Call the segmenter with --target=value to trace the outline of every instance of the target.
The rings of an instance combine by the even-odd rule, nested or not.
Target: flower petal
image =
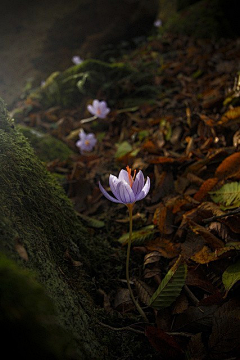
[[[122,202],[116,199],[107,193],[107,192],[102,186],[100,182],[99,183],[99,187],[103,195],[109,200],[116,203],[122,203]]]
[[[132,186],[132,189],[136,197],[140,193],[144,186],[144,178],[143,174],[141,170],[140,169],[136,176]]]
[[[86,134],[84,130],[82,128],[79,133],[79,138],[84,141],[87,135]]]
[[[88,106],[87,104],[87,108],[89,112],[93,115],[97,114],[96,113],[96,112],[93,106],[89,104]]]
[[[97,111],[99,107],[99,100],[95,99],[95,101],[94,99],[92,104],[95,111]]]
[[[148,193],[150,189],[150,180],[148,176],[145,184],[141,191],[136,197],[136,201],[138,201],[144,198]]]
[[[136,200],[133,192],[129,184],[124,181],[120,181],[117,186],[116,190],[118,193],[118,194],[117,198],[121,200],[123,202],[121,203],[127,204],[134,203]]]
[[[128,184],[130,185],[129,182],[129,175],[127,171],[122,169],[119,174],[118,179],[122,181],[124,181]]]
[[[109,185],[110,187],[112,192],[117,199],[118,199],[119,192],[117,190],[117,186],[120,181],[117,177],[111,174],[110,173],[109,180]]]

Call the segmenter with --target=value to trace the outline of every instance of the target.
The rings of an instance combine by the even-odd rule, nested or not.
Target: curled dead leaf
[[[29,260],[27,251],[26,250],[19,238],[16,238],[15,241],[15,249],[18,253],[21,258],[26,261],[28,261]]]
[[[220,179],[227,179],[231,177],[232,178],[239,179],[240,177],[240,152],[237,152],[232,154],[223,160],[222,162],[217,168],[215,172],[215,176]]]
[[[218,178],[209,178],[203,183],[197,193],[195,193],[194,198],[197,201],[202,201],[208,194],[208,192],[212,190],[218,182],[219,181]]]
[[[173,258],[179,255],[180,249],[180,244],[176,243],[173,243],[171,240],[159,237],[157,238],[149,241],[145,246],[146,247],[148,251],[158,251],[161,255],[162,256],[166,258]]]

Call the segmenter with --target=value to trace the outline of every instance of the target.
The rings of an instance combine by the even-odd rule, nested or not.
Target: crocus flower
[[[76,146],[80,148],[81,153],[85,151],[91,151],[95,145],[97,141],[94,134],[92,133],[86,134],[83,129],[81,129],[79,134],[79,138],[81,138],[76,142]]]
[[[126,204],[126,205],[133,204],[137,201],[141,200],[148,194],[150,187],[150,180],[148,176],[145,185],[144,182],[144,176],[141,170],[136,174],[136,169],[133,176],[131,174],[131,169],[127,165],[127,171],[122,169],[117,177],[111,174],[109,178],[109,184],[112,192],[115,198],[107,193],[107,192],[103,187],[99,181],[99,187],[104,196],[112,202]]]
[[[80,64],[83,62],[83,58],[82,60],[80,56],[73,56],[72,58],[72,62],[76,65]]]
[[[154,26],[157,27],[161,27],[162,25],[162,21],[159,19],[158,19],[154,21]]]
[[[104,101],[100,101],[96,99],[94,99],[92,105],[88,105],[87,108],[88,110],[91,114],[100,118],[105,118],[110,111],[111,110],[107,107],[107,103]]]

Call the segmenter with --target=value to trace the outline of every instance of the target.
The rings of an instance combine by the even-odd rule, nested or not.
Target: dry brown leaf
[[[200,118],[204,123],[206,125],[212,127],[215,125],[216,125],[216,120],[209,117],[203,114],[199,114]]]
[[[174,185],[174,181],[172,172],[168,172],[164,171],[159,174],[157,173],[159,172],[155,171],[155,180],[156,186],[152,193],[152,202],[157,202],[162,198],[173,193]]]
[[[145,255],[144,260],[144,266],[145,266],[149,264],[155,263],[159,261],[161,257],[160,253],[157,251],[153,251]]]
[[[192,256],[191,259],[196,262],[200,264],[206,264],[212,261],[218,260],[223,255],[229,256],[229,252],[234,251],[235,254],[236,248],[234,247],[229,245],[220,249],[218,249],[214,252],[211,251],[208,246],[203,246],[203,248],[197,253]]]
[[[125,288],[119,288],[116,294],[114,301],[114,307],[117,311],[126,312],[132,310],[133,306],[133,304],[132,300],[130,296],[129,290]]]
[[[186,285],[190,286],[194,286],[204,290],[205,291],[211,294],[213,294],[217,292],[218,290],[218,288],[212,284],[212,282],[207,278],[205,273],[202,271],[200,267],[195,267],[197,268],[190,269],[187,274],[186,281]]]
[[[217,123],[220,125],[225,125],[229,123],[231,121],[237,122],[240,121],[240,106],[233,108],[224,113],[221,118],[219,122]]]
[[[187,297],[183,290],[178,297],[177,300],[174,305],[172,312],[174,315],[177,314],[183,313],[188,307],[189,306],[189,302]]]
[[[154,214],[153,220],[153,224],[156,226],[158,226],[158,228],[161,234],[163,234],[168,235],[173,233],[174,229],[172,225],[173,225],[173,216],[171,210],[163,204],[160,204],[160,205],[156,210]]]
[[[28,255],[28,254],[25,248],[22,244],[20,240],[18,238],[16,239],[15,240],[15,249],[18,253],[21,258],[26,261],[27,261],[29,260]]]
[[[156,157],[155,157],[150,160],[150,163],[155,164],[171,164],[177,161],[176,159],[168,157],[160,156]]]
[[[155,145],[151,140],[147,140],[146,142],[142,144],[142,149],[148,152],[149,153],[155,154],[159,151],[158,150]]]
[[[148,251],[158,251],[163,257],[168,258],[173,258],[179,255],[180,249],[180,244],[174,243],[167,239],[166,239],[159,237],[149,242],[144,246],[146,247]]]
[[[156,328],[152,326],[147,326],[145,332],[145,334],[147,337],[152,346],[159,352],[160,356],[161,359],[176,360],[174,359],[183,360],[185,357],[184,352],[174,338],[174,337],[167,334],[162,330],[158,328]]]
[[[223,241],[219,239],[208,230],[202,226],[189,219],[188,218],[188,223],[191,229],[194,233],[203,237],[205,241],[212,250],[218,249],[223,247],[224,246],[224,242]]]
[[[137,294],[142,303],[148,306],[151,298],[154,292],[154,290],[152,289],[145,283],[144,282],[137,279],[135,279],[134,282],[136,289]]]
[[[197,201],[201,201],[207,196],[209,191],[211,191],[218,182],[218,178],[209,178],[203,183],[197,193],[195,193],[194,198]]]
[[[218,167],[215,172],[215,176],[219,178],[220,179],[226,179],[231,177],[235,177],[237,174],[239,178],[240,170],[240,152],[237,152],[232,154],[223,160],[221,164]]]

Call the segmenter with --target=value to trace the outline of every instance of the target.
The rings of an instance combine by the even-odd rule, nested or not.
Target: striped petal
[[[148,193],[150,189],[150,180],[148,176],[145,184],[141,191],[136,197],[136,201],[138,201],[144,198]]]
[[[116,191],[118,192],[117,197],[122,203],[127,204],[133,203],[136,201],[135,198],[134,194],[129,184],[128,184],[124,181],[120,181],[117,186]]]
[[[142,171],[140,170],[137,174],[132,186],[132,189],[136,197],[137,197],[139,193],[140,193],[144,186],[144,177]]]
[[[120,181],[117,177],[111,174],[110,173],[109,180],[109,185],[110,187],[112,192],[117,199],[118,197],[117,186]]]
[[[122,169],[119,174],[118,179],[122,181],[124,181],[129,185],[130,185],[129,182],[129,175],[127,171]]]
[[[103,195],[109,200],[116,203],[122,203],[122,202],[116,199],[107,193],[107,192],[102,186],[100,182],[99,183],[99,187]]]

